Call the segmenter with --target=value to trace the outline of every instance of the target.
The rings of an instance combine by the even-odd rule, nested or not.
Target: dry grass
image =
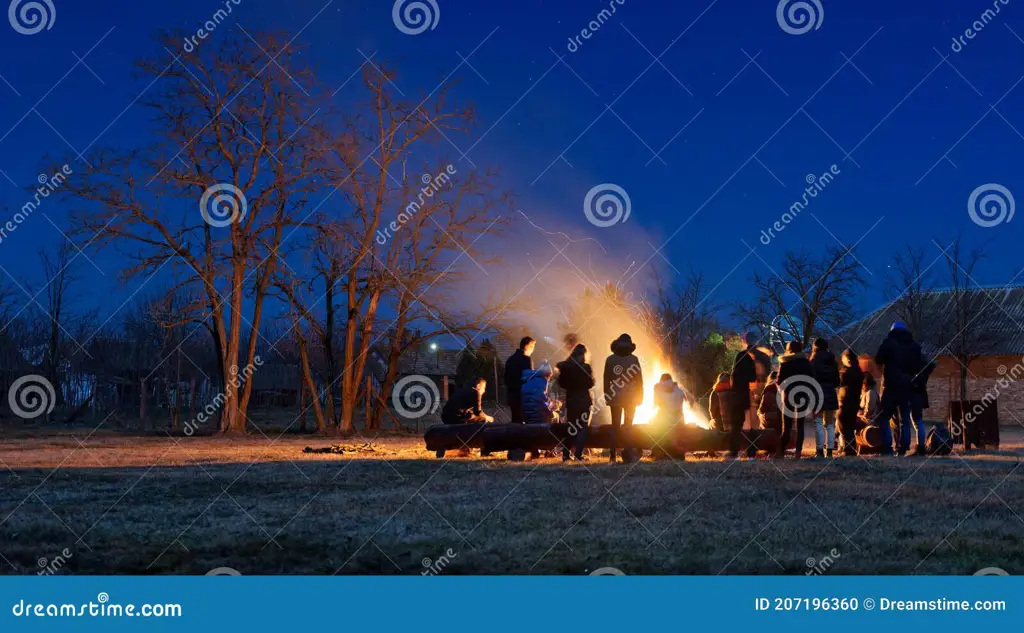
[[[6,573],[35,573],[40,558],[51,560],[67,548],[72,555],[62,573],[157,573],[202,574],[216,567],[233,567],[244,574],[421,573],[424,560],[455,552],[442,573],[584,573],[602,567],[616,567],[630,574],[806,573],[809,557],[819,561],[834,549],[840,554],[826,574],[902,573],[962,574],[993,566],[1024,573],[1024,471],[1016,470],[1024,451],[1024,437],[1006,437],[1001,452],[957,458],[864,458],[776,463],[693,460],[610,467],[599,461],[564,466],[554,459],[512,464],[500,459],[433,459],[418,438],[380,438],[380,454],[304,455],[303,446],[328,446],[333,440],[311,437],[181,438],[130,436],[82,431],[14,433],[8,426],[0,453],[0,570]]]

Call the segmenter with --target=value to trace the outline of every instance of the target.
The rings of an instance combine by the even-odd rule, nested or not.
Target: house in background
[[[997,409],[1001,424],[1024,424],[1024,286],[1013,286],[1003,289],[969,291],[978,310],[968,329],[975,334],[967,338],[972,342],[972,352],[976,357],[968,365],[967,396],[969,400],[980,400],[987,394],[998,394]],[[951,351],[951,342],[963,328],[956,327],[953,291],[934,291],[922,294],[919,313],[921,326],[912,334],[921,344],[925,355],[938,360],[938,366],[930,378],[928,389],[931,408],[925,413],[928,420],[949,419],[950,402],[960,400],[961,365]],[[898,304],[891,303],[838,332],[829,343],[837,355],[850,346],[859,354],[874,354],[895,321],[906,321]],[[1009,381],[1008,388],[996,388],[1000,378]]]

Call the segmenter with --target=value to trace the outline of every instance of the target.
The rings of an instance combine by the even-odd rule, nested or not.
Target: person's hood
[[[611,349],[612,353],[619,356],[627,356],[632,354],[636,351],[636,346],[628,334],[623,334],[611,343]]]
[[[541,379],[547,382],[550,376],[539,369],[534,369],[530,370],[522,370],[522,382],[525,383],[530,380]]]
[[[802,352],[791,354],[785,354],[780,358],[780,362],[783,363],[794,360],[799,359],[806,359],[806,355]]]
[[[655,384],[654,388],[655,390],[667,393],[671,393],[675,391],[681,391],[676,382],[671,380],[662,380]]]
[[[560,373],[564,373],[583,369],[586,364],[582,361],[578,361],[571,358],[556,363],[556,367]]]
[[[913,335],[909,330],[902,328],[898,328],[890,331],[887,337],[897,342],[903,344],[908,344],[913,342]]]
[[[813,360],[827,364],[836,364],[836,358],[834,354],[829,350],[819,350],[814,352],[812,359]]]

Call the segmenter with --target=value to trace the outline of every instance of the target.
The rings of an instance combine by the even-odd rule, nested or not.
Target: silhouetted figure
[[[636,347],[629,334],[623,334],[611,344],[612,355],[607,358],[603,376],[603,390],[605,402],[609,405],[613,429],[610,456],[611,464],[616,462],[616,450],[621,445],[619,430],[621,425],[628,427],[632,426],[635,410],[643,402],[643,377],[639,360],[634,354]]]
[[[504,378],[506,387],[507,401],[510,409],[511,423],[523,423],[521,387],[522,389],[522,378],[524,370],[532,370],[533,366],[531,357],[536,345],[535,339],[527,336],[522,338],[518,349],[506,361],[505,365]]]

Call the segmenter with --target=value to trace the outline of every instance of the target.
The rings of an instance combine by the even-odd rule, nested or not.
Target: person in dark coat
[[[814,342],[810,360],[816,380],[821,387],[823,396],[820,411],[815,418],[815,429],[816,457],[823,457],[832,458],[835,444],[835,434],[836,412],[839,408],[837,390],[840,381],[839,370],[834,354],[829,350],[827,340],[818,337]]]
[[[457,389],[445,404],[442,410],[441,419],[443,424],[454,424],[489,423],[494,421],[493,417],[484,413],[482,406],[482,398],[486,388],[486,379],[478,378],[468,386]]]
[[[783,434],[776,457],[782,458],[790,440],[792,429],[796,426],[796,444],[794,458],[799,459],[802,455],[805,432],[804,425],[808,419],[812,419],[819,404],[814,384],[813,366],[802,352],[800,344],[792,340],[786,347],[786,353],[781,357],[778,379],[780,408],[783,414]]]
[[[759,403],[758,412],[760,420],[760,425],[762,429],[773,429],[781,436],[783,432],[783,425],[782,414],[779,404],[778,391],[779,393],[778,377],[778,373],[774,371],[768,375],[768,381],[763,392],[760,404]]]
[[[910,423],[910,401],[913,379],[921,365],[921,348],[903,322],[897,321],[893,325],[887,337],[880,346],[874,358],[875,363],[881,368],[883,377],[879,417],[874,423],[882,429],[882,455],[891,455],[893,442],[890,420],[899,413],[900,427],[898,453],[904,456],[908,450],[911,438]]]
[[[522,376],[524,371],[533,369],[532,354],[536,346],[535,340],[528,336],[522,338],[518,349],[506,361],[504,371],[504,379],[506,387],[506,398],[510,409],[511,423],[523,423],[521,387],[522,389]]]
[[[747,414],[751,407],[751,384],[757,381],[757,363],[758,352],[755,347],[756,339],[753,334],[748,332],[742,338],[745,345],[744,349],[737,355],[730,378],[735,397],[731,399],[731,404],[736,410],[724,415],[730,419],[740,418],[740,425],[732,424],[730,430],[730,458],[737,458],[743,439],[742,433]]]
[[[584,461],[583,453],[589,427],[591,410],[593,403],[591,389],[596,385],[591,366],[586,362],[587,348],[581,344],[576,344],[567,360],[558,363],[558,384],[565,392],[566,421],[569,425],[570,440],[562,446],[562,459],[567,462],[570,457],[570,444],[573,448],[576,461]]]
[[[861,393],[863,386],[863,372],[860,367],[857,356],[852,349],[848,349],[843,352],[842,359],[842,368],[839,375],[839,399],[838,422],[843,444],[843,453],[847,456],[856,456],[856,432],[858,428],[858,413],[861,401]]]
[[[616,463],[616,451],[621,443],[619,431],[620,425],[631,428],[636,408],[643,402],[643,381],[642,370],[639,360],[634,354],[636,347],[629,334],[623,334],[610,345],[612,353],[606,360],[603,377],[603,392],[605,401],[610,409],[612,424],[612,438],[610,454],[610,463]]]
[[[937,366],[937,362],[933,360],[927,361],[921,353],[918,368],[912,380],[910,403],[910,412],[917,436],[916,456],[926,456],[926,445],[928,430],[924,421],[923,413],[929,406],[927,388],[927,384],[931,374]]]
[[[738,458],[740,444],[737,439],[742,440],[742,430],[745,420],[745,411],[742,406],[737,400],[742,397],[732,382],[730,374],[722,373],[718,377],[711,394],[709,406],[709,413],[712,423],[712,427],[720,432],[726,432],[730,434],[730,447],[729,458]],[[753,457],[756,452],[754,444],[749,444],[747,450],[747,457]]]

